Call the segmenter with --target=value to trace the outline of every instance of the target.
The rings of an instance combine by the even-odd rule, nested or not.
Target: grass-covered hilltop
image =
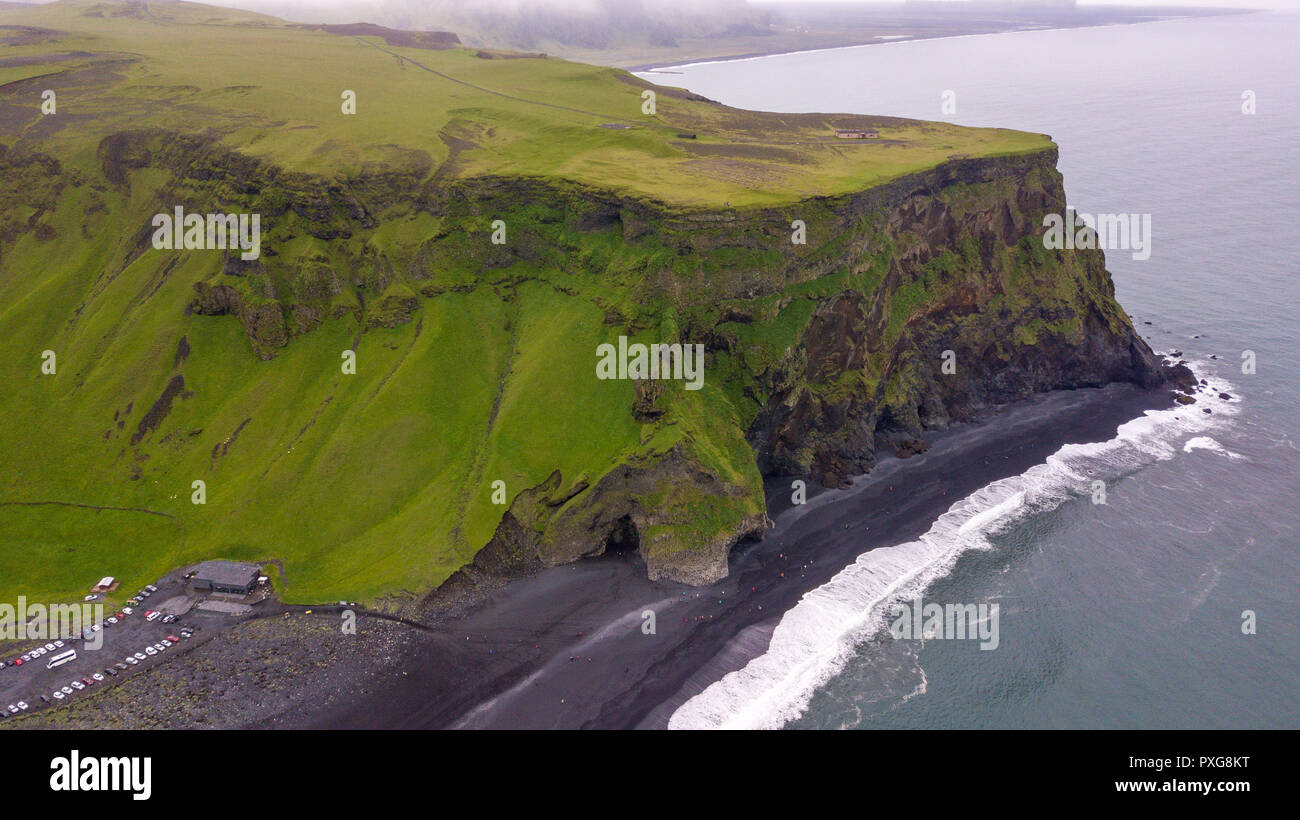
[[[724,576],[729,547],[765,527],[762,474],[794,474],[832,485],[871,466],[876,448],[910,449],[921,432],[1035,391],[1114,381],[1159,382],[1156,362],[1116,302],[1101,252],[1043,250],[1042,215],[1065,208],[1054,144],[1043,135],[878,117],[743,112],[618,71],[532,55],[466,50],[453,35],[346,26],[323,29],[194,3],[73,1],[0,13],[0,599],[72,599],[105,574],[133,588],[180,564],[215,557],[284,562],[283,596],[294,601],[411,599],[458,575],[462,580],[600,553],[610,542],[639,548],[653,576],[702,583]],[[632,342],[704,345],[704,386],[692,391],[680,380],[597,379],[598,347],[623,336]],[[156,249],[156,214],[258,214],[261,252]],[[836,139],[835,128],[876,129],[878,139]],[[194,482],[204,481],[205,504],[193,504]],[[955,353],[955,373],[942,372],[946,350]],[[807,244],[791,241],[802,221]]]

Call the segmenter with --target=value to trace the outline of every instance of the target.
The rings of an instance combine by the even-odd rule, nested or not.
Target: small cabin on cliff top
[[[873,139],[879,137],[878,131],[871,129],[836,129],[835,136],[841,139]]]

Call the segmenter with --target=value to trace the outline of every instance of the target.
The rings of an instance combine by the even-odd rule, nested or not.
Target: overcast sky
[[[1300,8],[1300,0],[1208,0],[1078,0],[1079,5],[1169,6],[1204,6],[1211,7],[1257,9],[1264,8]],[[766,3],[835,2],[890,2],[890,0],[748,0],[752,5],[762,5]],[[308,0],[308,2],[347,2],[347,0]],[[948,0],[952,2],[962,2],[962,0]],[[649,3],[655,0],[644,0]]]
[[[1197,6],[1254,9],[1275,9],[1300,10],[1300,0],[1076,0],[1081,5],[1174,6]],[[194,0],[215,5],[248,9],[296,7],[341,9],[352,8],[360,12],[389,4],[385,0]],[[473,5],[507,9],[522,6],[558,6],[581,7],[599,4],[600,0],[472,0]],[[904,0],[748,0],[750,5],[760,7],[771,4],[824,3],[900,3]],[[684,0],[640,0],[648,7],[659,5],[680,5]],[[53,0],[25,0],[29,2],[53,2]],[[435,0],[443,3],[450,2],[455,4],[457,0]],[[965,0],[945,0],[949,2],[962,2]],[[709,0],[700,0],[701,5]]]
[[[1204,6],[1237,8],[1300,9],[1300,0],[1078,0],[1080,5],[1098,5],[1102,4],[1119,5],[1161,6]],[[383,4],[383,0],[291,0],[296,5],[339,8],[351,6],[361,9]],[[589,5],[590,0],[500,0],[499,5],[504,8],[537,4],[552,6],[559,5],[579,6]],[[859,3],[865,0],[748,0],[753,5],[763,5],[768,3],[833,2]],[[243,7],[254,7],[259,4],[254,0],[240,0],[236,5]],[[492,0],[478,0],[485,5],[498,5]],[[215,5],[223,5],[222,0],[206,0]],[[641,0],[648,5],[655,5],[657,0]],[[877,2],[890,2],[890,0],[873,0]],[[672,3],[681,0],[667,0]],[[954,3],[963,0],[949,0]]]

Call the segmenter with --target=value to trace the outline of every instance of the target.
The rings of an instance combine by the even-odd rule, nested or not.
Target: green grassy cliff
[[[988,404],[1055,387],[1158,379],[1153,360],[1116,303],[1100,252],[1048,253],[1036,239],[1043,214],[1065,207],[1053,144],[1042,135],[883,118],[742,112],[611,69],[458,49],[453,39],[295,26],[255,15],[187,3],[64,2],[0,14],[0,458],[0,595],[64,600],[108,573],[133,588],[182,563],[212,557],[284,560],[288,600],[403,600],[442,584],[600,553],[609,543],[635,544],[654,576],[701,584],[725,575],[728,548],[764,527],[763,473],[795,473],[833,484],[872,463],[877,446],[899,446]],[[596,379],[597,347],[619,340],[705,345],[705,384]],[[259,213],[262,254],[154,249],[152,219],[179,206],[189,213]],[[876,128],[878,140],[836,140],[835,127]],[[944,349],[957,352],[957,377],[938,372]],[[341,111],[343,91],[356,92],[356,114]],[[806,224],[807,244],[791,243],[794,221]],[[194,481],[205,482],[206,504],[191,503]],[[55,91],[57,111],[42,113],[43,91]],[[44,351],[54,351],[58,369],[43,373]]]

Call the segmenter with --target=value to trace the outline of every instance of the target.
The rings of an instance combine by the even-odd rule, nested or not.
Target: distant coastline
[[[1101,27],[1235,14],[1257,13],[1258,9],[1125,6],[1111,8],[1102,13],[1060,14],[1049,16],[992,19],[954,16],[942,19],[940,24],[896,26],[870,22],[842,33],[817,32],[749,37],[700,38],[676,49],[663,48],[643,51],[568,52],[555,54],[566,59],[621,68],[633,72],[671,73],[662,69],[713,62],[726,62],[852,47],[1003,33]]]

